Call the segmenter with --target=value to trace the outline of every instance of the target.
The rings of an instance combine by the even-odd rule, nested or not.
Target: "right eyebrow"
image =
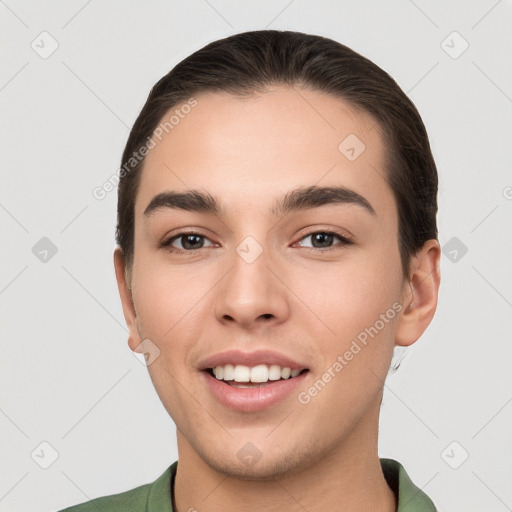
[[[150,202],[144,211],[144,216],[148,217],[158,210],[167,209],[179,209],[187,211],[208,213],[218,216],[222,213],[219,203],[211,194],[197,190],[192,190],[185,192],[180,192],[168,191],[157,194]]]

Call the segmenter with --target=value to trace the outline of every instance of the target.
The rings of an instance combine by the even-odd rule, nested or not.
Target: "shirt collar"
[[[438,512],[431,499],[419,488],[414,484],[402,465],[398,461],[388,458],[380,458],[381,467],[385,478],[389,486],[395,494],[398,503],[397,512]],[[172,465],[168,467],[162,475],[152,483],[148,497],[147,508],[147,512],[173,512],[172,501],[173,484],[177,469],[178,461],[175,461]]]

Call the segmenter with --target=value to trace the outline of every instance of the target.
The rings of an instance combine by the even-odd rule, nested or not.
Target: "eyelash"
[[[306,234],[298,240],[299,241],[311,236],[319,233],[329,235],[333,235],[341,241],[341,244],[331,247],[324,248],[306,247],[306,249],[322,252],[325,252],[333,250],[340,249],[353,243],[350,239],[334,231],[322,230],[317,230]],[[194,250],[183,250],[174,248],[171,244],[176,240],[187,235],[194,235],[210,240],[206,236],[201,233],[193,231],[185,231],[187,232],[182,232],[164,241],[160,245],[160,247],[165,248],[171,253],[180,254],[192,254],[202,249],[206,249],[209,247],[204,247]]]

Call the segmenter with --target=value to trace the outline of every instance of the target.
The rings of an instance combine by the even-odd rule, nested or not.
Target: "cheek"
[[[152,336],[163,341],[170,339],[185,326],[189,326],[200,309],[203,300],[213,285],[210,281],[212,274],[204,271],[194,270],[193,266],[187,265],[176,265],[171,268],[164,261],[160,262],[160,258],[147,258],[148,264],[144,266],[142,257],[134,267],[134,278],[133,295],[137,311],[139,327],[144,329],[144,333],[148,338]]]
[[[390,259],[378,258],[371,259],[357,255],[340,263],[331,262],[310,264],[307,271],[295,268],[288,278],[291,287],[302,301],[297,303],[299,308],[303,309],[308,321],[315,320],[310,324],[325,339],[330,339],[335,343],[346,341],[357,335],[361,331],[373,324],[393,305],[399,296],[400,286],[400,275],[397,271],[398,264]]]

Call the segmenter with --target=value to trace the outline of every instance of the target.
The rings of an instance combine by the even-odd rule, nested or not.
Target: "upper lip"
[[[270,350],[259,350],[251,352],[246,352],[239,350],[229,350],[224,352],[218,353],[203,360],[199,364],[200,370],[205,370],[219,366],[225,366],[226,364],[241,365],[252,367],[262,364],[271,365],[277,365],[283,368],[288,366],[291,370],[298,369],[306,369],[307,366],[299,362],[295,361],[284,355]]]

